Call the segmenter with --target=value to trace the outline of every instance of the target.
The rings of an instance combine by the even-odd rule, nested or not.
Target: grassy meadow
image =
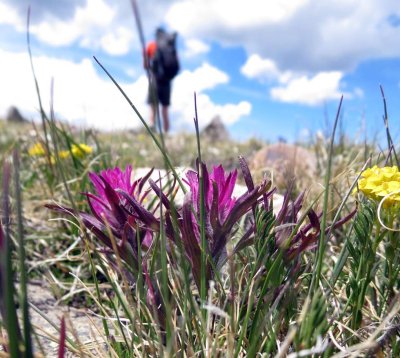
[[[400,243],[399,239],[400,181],[397,148],[392,141],[386,112],[387,147],[383,149],[372,143],[356,144],[335,130],[340,113],[332,126],[330,138],[313,138],[301,145],[314,154],[318,163],[310,181],[308,173],[297,172],[284,183],[275,182],[273,175],[248,167],[253,155],[268,143],[255,139],[240,143],[230,140],[215,142],[200,134],[195,120],[196,134],[175,133],[164,136],[148,131],[145,124],[139,131],[107,133],[69,128],[42,109],[42,122],[17,124],[0,121],[1,196],[0,265],[0,357],[58,356],[101,357],[396,357],[400,357]],[[30,312],[40,310],[30,303],[29,281],[42,282],[57,299],[60,309],[59,319],[50,322],[58,333],[46,336],[30,317]],[[93,340],[89,343],[79,340],[79,330],[61,307],[78,307],[86,312],[88,325],[92,327]],[[47,340],[54,342],[58,348],[50,353],[42,343]],[[232,194],[238,184],[246,189],[237,197]],[[134,176],[138,168],[147,168],[140,177]],[[281,207],[273,209],[278,196],[282,198]],[[99,319],[98,325],[91,319],[94,315]]]

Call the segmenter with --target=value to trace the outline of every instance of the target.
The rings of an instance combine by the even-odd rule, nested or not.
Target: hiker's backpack
[[[162,33],[157,40],[157,49],[153,61],[153,71],[157,80],[162,81],[170,81],[176,76],[179,71],[180,66],[176,48],[176,41],[177,33],[168,34],[170,33]]]

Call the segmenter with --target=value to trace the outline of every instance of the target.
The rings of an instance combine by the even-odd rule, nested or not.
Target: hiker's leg
[[[156,125],[157,105],[157,101],[158,103],[157,96],[157,90],[156,83],[151,81],[149,84],[148,95],[147,102],[149,105],[150,109],[149,122],[149,126],[151,126],[153,130],[156,130]]]
[[[162,111],[163,125],[164,131],[166,134],[169,130],[169,113],[168,106],[162,106]]]
[[[159,101],[161,105],[161,114],[163,122],[163,128],[165,133],[169,132],[170,127],[169,116],[170,94],[171,96],[171,84],[168,80],[168,82],[161,82],[157,83],[158,97]]]
[[[150,126],[154,129],[156,129],[156,106],[154,103],[150,105]]]

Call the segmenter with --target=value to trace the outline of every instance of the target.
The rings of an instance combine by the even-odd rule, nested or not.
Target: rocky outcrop
[[[6,120],[10,122],[14,122],[19,123],[27,122],[27,119],[24,118],[16,106],[11,106],[8,110],[6,116]]]
[[[205,137],[209,139],[211,141],[222,141],[229,140],[229,134],[227,130],[220,117],[216,115],[212,120],[203,130],[201,134]]]
[[[312,180],[316,173],[317,167],[315,154],[305,148],[295,145],[283,143],[276,143],[265,147],[257,151],[250,162],[250,168],[253,174],[260,177],[266,172],[270,174],[273,179],[275,185],[279,188],[285,188],[292,178],[301,178],[301,182],[307,182],[307,179]]]

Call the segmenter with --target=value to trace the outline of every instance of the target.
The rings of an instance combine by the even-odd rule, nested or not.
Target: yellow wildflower
[[[28,151],[29,156],[44,156],[46,152],[44,147],[43,147],[42,143],[38,142],[29,148]]]
[[[368,197],[374,200],[378,201],[382,200],[385,196],[390,195],[385,201],[385,207],[400,203],[400,173],[397,166],[379,168],[376,165],[371,168],[369,168],[362,172],[361,177],[358,183],[358,189]]]
[[[65,159],[69,157],[70,156],[70,152],[66,150],[63,150],[58,152],[60,160],[61,159]]]
[[[71,151],[74,157],[80,158],[84,158],[87,155],[92,153],[93,151],[92,147],[89,146],[85,144],[82,143],[78,145],[74,144],[73,144],[71,148]]]

